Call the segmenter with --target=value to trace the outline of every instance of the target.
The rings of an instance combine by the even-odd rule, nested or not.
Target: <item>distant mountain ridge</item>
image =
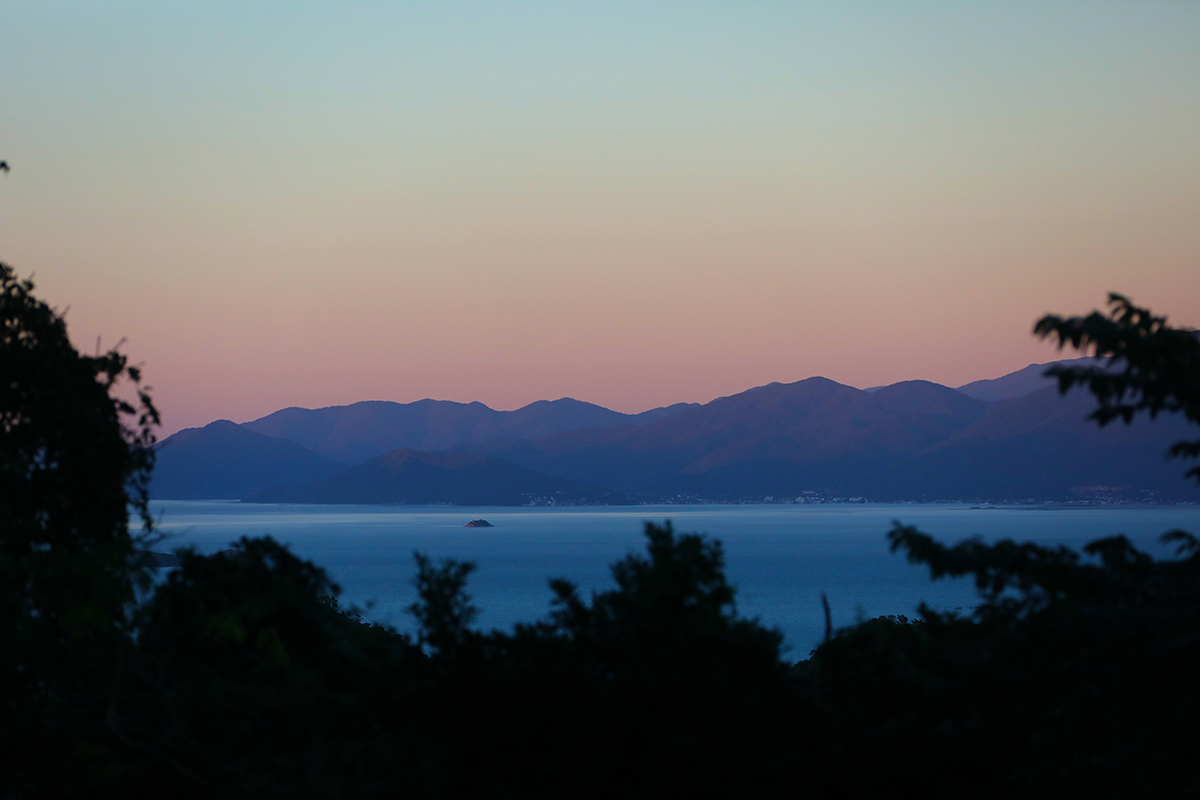
[[[597,405],[568,398],[552,401],[538,401],[513,411],[497,411],[479,402],[463,403],[427,399],[410,403],[368,401],[319,409],[287,408],[244,424],[243,428],[265,435],[294,441],[317,453],[347,464],[359,463],[400,448],[422,451],[435,451],[498,439],[535,439],[577,429],[618,424],[645,425],[696,404],[681,403],[632,415],[620,413]]]
[[[1098,493],[1130,499],[1190,499],[1196,491],[1182,480],[1181,466],[1162,457],[1169,444],[1189,435],[1182,421],[1169,418],[1100,430],[1085,418],[1095,401],[1081,390],[1061,398],[1040,364],[956,390],[926,381],[907,381],[863,391],[818,377],[787,384],[773,383],[699,405],[681,404],[631,416],[570,399],[535,403],[513,412],[498,412],[485,406],[427,400],[408,404],[369,402],[317,410],[285,409],[241,427],[227,421],[177,434],[160,445],[161,476],[157,475],[151,491],[158,497],[237,496],[263,502],[520,504],[542,502],[586,503],[696,501],[740,502],[776,498],[856,496],[879,500],[1085,499]],[[342,464],[328,457],[329,452],[344,456]]]
[[[433,451],[498,439],[537,438],[575,429],[616,424],[631,427],[648,424],[695,404],[682,403],[633,415],[625,414],[565,397],[555,401],[539,401],[512,412],[496,411],[482,404],[426,400],[405,404],[377,401],[314,410],[287,408],[241,426],[227,420],[177,432],[157,445],[157,466],[151,479],[151,496],[163,499],[241,499],[270,488],[303,486],[333,475],[348,467],[398,450]],[[549,491],[538,479],[527,476],[527,494]],[[562,492],[577,494],[591,492],[594,498],[609,497],[581,487],[560,488]]]
[[[1045,377],[1046,370],[1053,366],[1102,366],[1103,362],[1093,358],[1079,358],[1038,364],[1031,364],[1024,368],[994,379],[979,380],[960,386],[957,390],[971,397],[990,402],[994,402],[1024,396],[1056,384],[1055,378]]]
[[[991,404],[945,387],[922,381],[901,382],[869,393],[818,377],[794,383],[763,386],[680,413],[643,428],[588,429],[531,442],[499,443],[479,450],[546,473],[617,489],[648,500],[676,497],[738,502],[756,496],[795,497],[807,491],[826,496],[859,496],[882,500],[1079,498],[1101,486],[1133,496],[1184,498],[1196,493],[1182,478],[1180,466],[1163,458],[1168,444],[1188,435],[1183,421],[1169,418],[1101,429],[1084,419],[1095,401],[1080,390],[1063,399],[1054,387]]]
[[[822,378],[812,378],[790,384],[773,383],[685,410],[643,428],[590,429],[550,437],[534,442],[495,445],[482,450],[540,471],[625,491],[653,495],[696,495],[717,499],[736,499],[759,491],[768,494],[860,487],[843,476],[873,473],[896,458],[929,447],[983,415],[988,405],[940,385],[922,381],[904,382],[869,393]]]

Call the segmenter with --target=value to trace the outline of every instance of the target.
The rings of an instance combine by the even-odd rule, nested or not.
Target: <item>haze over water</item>
[[[1161,558],[1171,552],[1157,543],[1159,534],[1178,528],[1200,533],[1200,506],[1019,507],[977,508],[954,505],[818,505],[495,508],[246,505],[232,502],[155,502],[162,531],[172,536],[158,550],[193,544],[202,554],[219,551],[241,536],[272,536],[327,569],[344,590],[342,605],[375,603],[365,617],[405,630],[413,630],[405,608],[415,600],[413,551],[477,562],[468,588],[481,612],[477,624],[485,629],[535,621],[549,611],[548,579],[562,576],[579,584],[583,595],[613,586],[607,566],[631,551],[644,552],[643,522],[672,519],[677,532],[704,532],[724,542],[728,578],[737,588],[737,609],[783,631],[791,660],[805,657],[824,633],[819,593],[827,592],[837,628],[863,617],[902,614],[913,617],[921,600],[942,610],[975,605],[975,592],[969,580],[930,582],[927,570],[888,552],[884,536],[895,519],[911,524],[949,544],[976,534],[989,541],[1005,538],[1078,548],[1099,537],[1122,534]],[[467,520],[483,517],[496,525],[491,529],[463,528]]]

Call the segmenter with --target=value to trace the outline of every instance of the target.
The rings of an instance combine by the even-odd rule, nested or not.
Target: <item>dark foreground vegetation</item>
[[[1186,795],[1200,790],[1194,730],[1200,706],[1200,542],[1184,532],[1168,533],[1179,558],[1156,562],[1120,537],[1096,541],[1080,553],[1011,542],[943,545],[900,523],[888,535],[893,548],[940,576],[974,575],[982,601],[969,619],[922,609],[919,619],[881,618],[835,632],[800,664],[781,660],[779,633],[736,614],[719,542],[648,524],[646,553],[614,564],[615,589],[584,598],[566,581],[551,582],[554,598],[546,618],[505,633],[476,631],[466,586],[471,564],[417,557],[419,635],[405,636],[338,608],[338,589],[322,570],[269,539],[245,540],[210,558],[182,551],[178,568],[153,589],[146,550],[156,542],[145,493],[157,413],[119,352],[83,357],[69,345],[63,320],[0,265],[0,797],[559,797],[952,796],[956,797]],[[1200,343],[1116,296],[1110,314],[1040,321],[1037,333],[1109,358],[1118,371],[1063,370],[1061,385],[1083,382],[1099,399],[1098,421],[1177,411],[1200,423]],[[130,509],[144,522],[138,535],[129,535]],[[1177,455],[1200,455],[1200,443],[1182,443]]]

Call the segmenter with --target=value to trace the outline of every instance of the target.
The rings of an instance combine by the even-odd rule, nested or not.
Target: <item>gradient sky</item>
[[[367,399],[480,401],[501,409],[568,395],[630,412],[818,375],[862,387],[921,377],[954,386],[1056,357],[1028,331],[1043,312],[1086,313],[1115,289],[1183,324],[1200,325],[1200,2],[1012,2],[987,3],[433,3],[0,3],[0,155],[13,169],[0,179],[0,254],[67,315],[78,347],[117,342],[143,366],[164,414],[164,433],[225,417],[243,422],[289,405],[316,407]]]

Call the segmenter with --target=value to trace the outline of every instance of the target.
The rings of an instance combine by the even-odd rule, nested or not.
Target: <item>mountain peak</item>
[[[218,420],[201,428],[185,429],[156,444],[156,465],[151,477],[151,493],[156,498],[192,499],[236,499],[251,491],[271,485],[284,484],[300,485],[329,476],[341,469],[342,464],[315,453],[292,441],[256,433],[228,420]]]
[[[979,380],[957,387],[957,391],[977,399],[992,402],[1024,396],[1054,384],[1056,380],[1045,376],[1045,371],[1052,366],[1103,366],[1103,362],[1094,358],[1087,357],[1082,358],[1031,364],[1021,369],[994,379]]]

